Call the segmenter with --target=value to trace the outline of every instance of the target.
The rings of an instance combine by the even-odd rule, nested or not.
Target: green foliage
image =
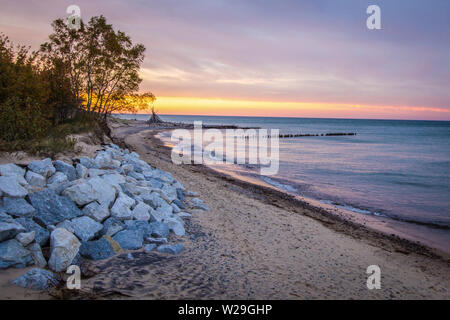
[[[52,24],[54,31],[49,37],[49,41],[41,45],[41,51],[47,62],[51,64],[58,61],[65,66],[70,84],[74,94],[77,99],[83,98],[82,105],[84,110],[91,113],[97,113],[103,115],[109,114],[119,109],[127,108],[127,97],[137,90],[142,80],[139,76],[139,70],[144,58],[145,47],[141,44],[133,44],[130,37],[120,31],[115,31],[110,23],[109,25],[103,16],[91,18],[86,25],[81,20],[81,26],[78,30],[70,29],[60,18]]]
[[[87,24],[81,23],[81,28],[77,30],[68,28],[61,18],[53,22],[53,32],[49,37],[49,41],[43,44],[38,52],[31,52],[25,47],[14,47],[6,35],[0,34],[0,150],[23,150],[51,155],[67,149],[73,149],[75,143],[67,135],[91,130],[104,132],[108,130],[105,121],[107,115],[119,110],[133,111],[148,107],[156,98],[150,93],[140,95],[136,93],[142,80],[139,76],[139,70],[144,58],[145,47],[141,44],[133,44],[130,37],[121,31],[115,31],[103,16],[91,18]]]
[[[21,140],[34,139],[43,137],[46,134],[50,124],[48,120],[44,117],[44,113],[40,105],[29,97],[22,101],[19,97],[13,97],[0,105],[0,126],[1,138],[6,141]]]

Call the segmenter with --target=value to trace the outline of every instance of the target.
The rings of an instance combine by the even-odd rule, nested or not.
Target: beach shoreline
[[[309,210],[307,215],[334,228],[338,231],[346,233],[353,236],[356,231],[363,237],[368,237],[368,233],[375,238],[384,238],[389,242],[394,242],[399,246],[396,250],[408,252],[412,251],[431,256],[436,256],[448,261],[450,257],[450,248],[432,238],[425,238],[430,236],[429,232],[421,234],[422,237],[418,237],[422,230],[423,226],[395,220],[385,217],[378,217],[359,214],[348,210],[324,203],[312,198],[298,195],[293,195],[261,180],[252,179],[238,174],[234,174],[227,170],[223,170],[218,166],[201,164],[195,166],[195,170],[203,173],[207,176],[214,176],[236,185],[246,188],[250,197],[259,198],[264,194],[266,203],[275,204],[291,210],[297,207]],[[163,151],[166,158],[170,159],[171,147],[161,139],[160,133],[178,128],[193,129],[191,124],[166,124],[167,128],[153,127],[152,145],[157,145]],[[231,126],[218,126],[210,125],[209,128],[227,129]],[[237,128],[235,125],[230,127]]]
[[[368,289],[364,286],[365,269],[363,260],[373,261],[374,256],[383,256],[380,260],[381,265],[386,264],[391,265],[393,260],[399,263],[394,269],[397,277],[407,277],[402,288],[406,288],[420,277],[417,272],[438,272],[430,278],[444,276],[439,281],[445,289],[438,295],[442,298],[449,298],[447,291],[448,284],[449,256],[444,252],[404,239],[374,230],[321,209],[272,188],[267,188],[236,179],[202,165],[189,165],[177,166],[172,163],[170,157],[170,150],[156,135],[162,130],[174,129],[166,128],[150,127],[143,122],[136,121],[124,126],[113,127],[113,140],[135,151],[151,164],[170,172],[191,189],[199,193],[212,208],[211,212],[202,215],[198,223],[203,228],[214,230],[213,234],[223,236],[235,246],[251,242],[246,232],[263,227],[266,233],[271,233],[270,219],[290,231],[285,234],[277,232],[277,239],[289,246],[285,257],[277,257],[277,264],[296,256],[299,248],[305,249],[315,262],[326,269],[322,274],[328,281],[335,282],[340,277],[331,270],[321,264],[330,259],[345,264],[350,263],[348,257],[342,258],[353,249],[357,251],[359,270],[354,275],[362,280],[356,290],[360,295],[347,291],[347,295],[342,296],[336,292],[318,292],[306,294],[278,294],[275,298],[342,298],[346,297],[361,298],[393,298]],[[229,232],[236,222],[227,225],[211,221],[217,219],[222,220],[217,215],[224,217],[230,215],[239,220],[245,220],[242,226],[244,234],[235,238],[231,237],[218,227],[222,226]],[[272,249],[274,238],[253,233],[254,240]],[[313,224],[312,230],[321,229],[318,234],[309,236],[304,224]],[[332,241],[321,248],[310,246],[316,241],[322,244],[331,237]],[[397,298],[414,298],[415,294],[400,292],[400,296],[392,295]],[[260,295],[249,296],[237,295],[242,298],[270,298],[270,296]],[[311,284],[302,283],[305,287],[312,284],[319,273],[309,274]],[[269,225],[259,226],[262,215]],[[297,267],[299,272],[305,268],[305,264],[300,263]],[[247,208],[247,215],[240,209],[241,205]],[[329,251],[330,256],[325,258],[322,251]],[[408,268],[401,276],[398,270]],[[288,236],[292,231],[295,235],[291,240]],[[422,298],[432,294],[423,292]],[[228,245],[219,241],[219,247]],[[256,207],[247,207],[246,203],[250,203]],[[266,269],[274,271],[273,266]],[[399,281],[394,275],[393,281]],[[283,221],[276,221],[281,216]],[[306,258],[301,254],[300,260]],[[195,178],[196,183],[189,181]],[[228,294],[224,297],[234,297]],[[344,244],[339,241],[349,242]]]
[[[157,136],[159,132],[180,127],[176,125],[149,126],[143,121],[110,121],[112,142],[139,154],[140,158],[156,168],[169,172],[188,189],[204,200],[210,211],[190,210],[192,216],[186,220],[185,227],[188,237],[178,237],[172,233],[169,240],[181,243],[186,249],[175,256],[141,250],[131,251],[132,260],[126,252],[101,261],[85,261],[81,290],[69,290],[62,285],[47,292],[40,293],[14,286],[10,281],[27,269],[12,269],[2,273],[0,280],[0,299],[184,299],[259,299],[263,300],[280,299],[450,299],[448,274],[450,270],[449,255],[413,242],[373,230],[277,190],[239,180],[202,165],[176,165],[172,163],[169,148]],[[367,268],[371,265],[378,265],[381,270],[381,290],[367,289]]]

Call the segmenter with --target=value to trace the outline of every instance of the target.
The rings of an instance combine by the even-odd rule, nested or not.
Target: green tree
[[[20,46],[15,48],[6,35],[0,34],[0,139],[6,141],[23,140],[42,137],[49,126],[48,112],[45,108],[49,93],[49,86],[43,79],[36,61],[37,57],[36,53],[30,53],[28,48]]]
[[[83,109],[90,113],[97,113],[105,116],[116,110],[121,104],[126,105],[126,97],[137,91],[142,80],[139,76],[139,70],[144,58],[145,47],[141,44],[133,44],[130,37],[120,31],[115,31],[103,16],[91,18],[87,24],[81,22],[81,26],[78,30],[70,29],[60,18],[52,24],[54,31],[49,40],[41,46],[41,50],[46,60],[52,63],[59,61],[66,67],[69,75],[69,81],[76,99],[82,102]]]

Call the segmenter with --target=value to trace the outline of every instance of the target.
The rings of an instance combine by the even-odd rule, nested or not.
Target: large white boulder
[[[99,223],[89,217],[85,216],[77,218],[76,218],[71,221],[72,226],[74,230],[75,235],[83,241],[83,242],[88,241],[92,239],[98,235],[103,228],[102,224]]]
[[[97,178],[92,178],[88,180],[88,182],[92,187],[92,188],[97,194],[97,199],[96,199],[99,204],[105,207],[109,207],[114,203],[118,189],[117,189],[113,186],[107,181],[99,177],[95,177]]]
[[[98,222],[102,222],[103,221],[110,216],[110,212],[108,208],[99,204],[98,202],[92,202],[84,207],[82,211],[84,215],[89,217]]]
[[[52,163],[51,159],[50,158],[46,158],[46,159],[39,161],[35,161],[31,162],[28,166],[28,169],[45,177],[46,178],[50,177],[50,176],[56,172],[56,170]]]
[[[150,218],[150,210],[152,210],[152,208],[148,205],[142,202],[139,202],[135,207],[132,212],[132,214],[135,220],[148,221]]]
[[[169,229],[173,231],[175,235],[180,236],[184,236],[185,234],[185,229],[182,222],[176,217],[169,217],[171,218],[164,219],[163,223],[167,225],[169,228]]]
[[[14,238],[16,235],[22,232],[25,232],[26,230],[23,226],[8,215],[0,212],[0,242],[10,239]]]
[[[19,178],[16,176],[0,176],[0,192],[5,195],[9,197],[17,198],[21,198],[25,197],[28,193],[28,192],[25,188],[21,186],[18,180]]]
[[[41,188],[45,187],[46,183],[46,181],[45,177],[37,173],[30,171],[28,171],[25,176],[26,181],[32,186],[34,187]]]
[[[72,263],[78,253],[81,244],[77,237],[65,229],[63,228],[56,228],[51,234],[51,254],[50,258],[48,262],[49,267],[54,271],[58,272],[65,271]]]
[[[133,215],[130,209],[135,204],[135,200],[129,197],[123,193],[120,193],[113,206],[111,209],[111,215],[115,218],[119,220],[129,220],[133,219]]]
[[[92,202],[98,200],[99,195],[92,185],[85,180],[81,180],[81,181],[70,187],[64,190],[62,194],[70,199],[76,203],[77,205],[82,206]]]

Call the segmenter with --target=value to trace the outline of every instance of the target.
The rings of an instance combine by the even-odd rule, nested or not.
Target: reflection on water
[[[286,118],[180,116],[162,116],[163,120],[179,122],[192,122],[197,119],[205,124],[230,124],[247,127],[255,127],[279,129],[281,134],[344,132],[357,132],[356,136],[288,138],[280,140],[280,163],[278,175],[267,178],[261,177],[254,166],[239,166],[233,165],[223,166],[219,169],[252,177],[290,193],[320,200],[324,203],[329,203],[348,208],[363,215],[376,215],[437,227],[448,233],[450,228],[450,122],[427,121],[362,120],[340,119],[310,119]]]

